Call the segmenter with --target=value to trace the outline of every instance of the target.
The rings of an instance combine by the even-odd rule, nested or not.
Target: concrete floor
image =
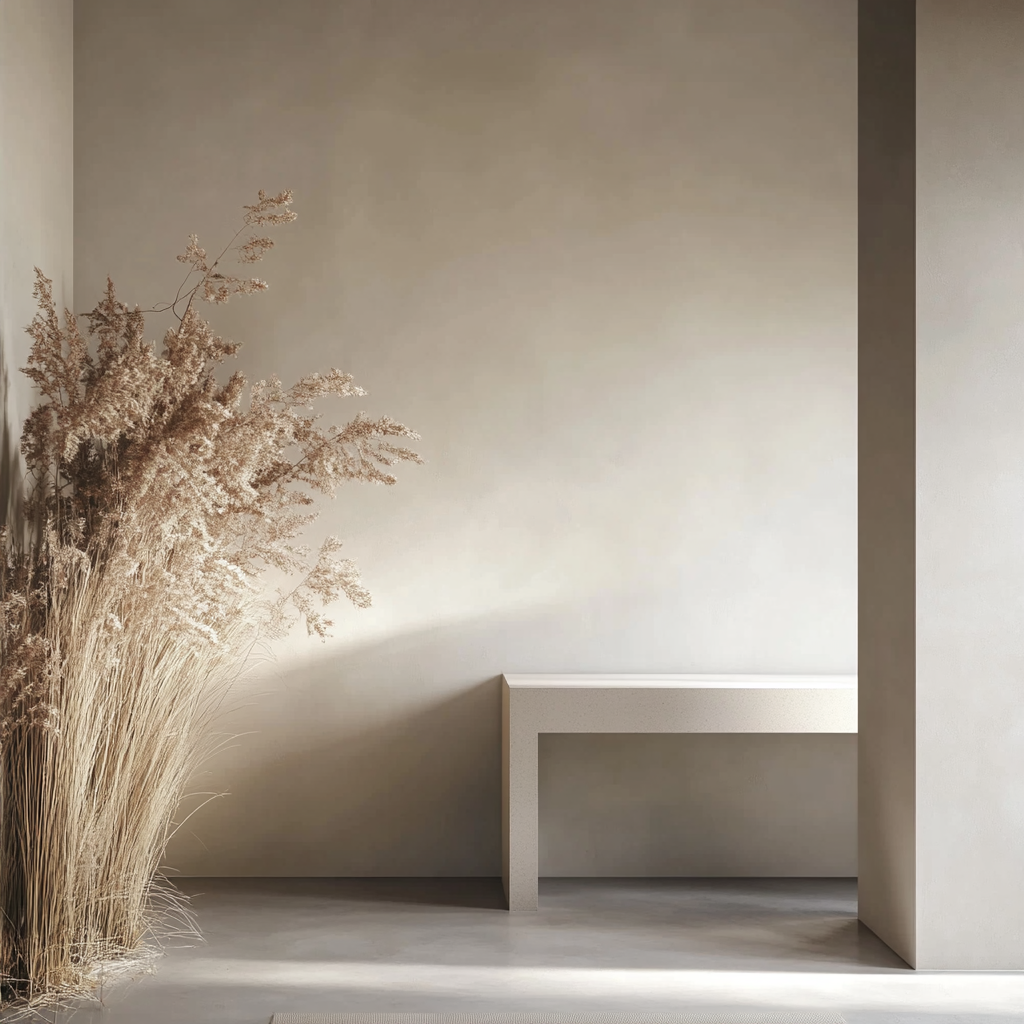
[[[842,1012],[851,1024],[1001,1024],[1024,1021],[1024,974],[914,973],[857,921],[854,880],[543,880],[539,913],[510,915],[504,910],[499,882],[487,880],[188,879],[181,888],[193,894],[206,942],[196,947],[170,949],[154,975],[107,988],[103,1009],[82,1008],[74,1017],[76,1024],[264,1024],[275,1012],[720,1010],[823,1009]]]

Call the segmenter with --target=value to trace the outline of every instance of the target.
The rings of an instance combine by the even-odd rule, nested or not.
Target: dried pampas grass
[[[145,311],[120,303],[112,285],[86,319],[85,336],[73,314],[57,317],[50,281],[37,270],[38,313],[28,329],[33,341],[26,371],[42,397],[24,425],[22,447],[31,483],[24,506],[25,522],[0,530],[0,1002],[39,1005],[93,992],[102,973],[138,966],[151,951],[162,921],[188,921],[187,909],[159,871],[186,786],[210,750],[210,725],[230,682],[259,638],[279,636],[298,618],[312,635],[327,636],[331,623],[319,608],[343,595],[362,607],[370,600],[353,563],[338,556],[340,542],[330,537],[315,554],[295,541],[316,515],[314,493],[331,496],[348,479],[393,484],[392,465],[420,458],[398,441],[418,436],[393,419],[358,416],[339,426],[322,426],[312,407],[320,399],[363,395],[346,373],[313,374],[286,388],[277,378],[249,385],[239,372],[220,383],[216,366],[237,352],[196,313],[197,300],[219,303],[265,289],[265,281],[228,275],[219,268],[230,253],[242,264],[258,262],[274,243],[257,229],[292,221],[291,193],[259,194],[233,241],[211,260],[193,235],[180,259],[190,270],[173,303]],[[143,339],[146,312],[170,312],[176,318],[160,349]],[[261,579],[270,568],[297,582],[268,599]]]

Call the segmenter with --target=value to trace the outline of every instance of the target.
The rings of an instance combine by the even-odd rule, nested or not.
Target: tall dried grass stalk
[[[341,371],[309,375],[287,388],[276,378],[249,385],[238,371],[219,382],[216,366],[237,352],[196,313],[197,300],[220,302],[265,289],[264,281],[227,275],[220,268],[230,253],[241,263],[257,263],[274,242],[259,229],[292,221],[291,193],[261,194],[245,211],[242,227],[218,258],[210,260],[193,235],[180,259],[189,271],[174,301],[153,310],[130,309],[117,299],[112,283],[87,319],[86,335],[68,310],[60,324],[49,280],[37,270],[38,313],[28,329],[33,341],[26,369],[42,398],[23,426],[22,449],[30,476],[23,524],[0,534],[0,1001],[36,1005],[90,992],[103,971],[136,964],[151,948],[161,920],[183,906],[160,874],[163,858],[186,787],[211,749],[210,725],[233,678],[259,638],[280,635],[297,617],[322,638],[332,624],[318,608],[343,594],[359,606],[370,604],[354,564],[337,556],[341,543],[331,537],[313,554],[295,539],[315,519],[314,492],[329,496],[346,480],[394,483],[390,466],[419,456],[395,441],[418,436],[390,418],[357,416],[342,425],[322,427],[312,407],[318,399],[365,394]],[[176,318],[160,349],[144,340],[145,312],[170,312]],[[262,578],[269,567],[298,581],[268,598]]]

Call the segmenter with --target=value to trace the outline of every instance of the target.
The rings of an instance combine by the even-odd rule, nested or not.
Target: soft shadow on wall
[[[2,329],[0,329],[0,526],[6,526],[16,522],[22,483],[20,461],[18,454],[18,427],[10,422],[11,397],[7,356],[7,347]]]
[[[233,695],[222,723],[224,731],[239,734],[229,749],[212,760],[196,789],[228,792],[194,815],[167,853],[169,865],[187,875],[248,876],[495,875],[500,864],[500,824],[495,812],[499,766],[498,678],[461,680],[458,688],[441,690],[430,667],[429,653],[454,642],[462,651],[480,629],[473,624],[444,630],[426,630],[355,647],[290,668],[271,664]]]
[[[507,671],[578,670],[565,652],[591,624],[584,608],[567,605],[513,616],[492,615],[408,632],[309,658],[305,663],[268,665],[231,697],[222,730],[241,734],[197,782],[196,790],[228,792],[196,813],[173,842],[167,863],[186,876],[493,876],[500,873],[500,677],[480,670],[483,665],[505,666]],[[542,873],[559,875],[855,875],[855,736],[546,736],[541,757]],[[595,643],[593,670],[628,671],[630,654],[601,650]],[[530,652],[516,649],[524,630],[536,643]],[[642,643],[644,630],[627,621],[624,630]],[[630,820],[629,836],[619,825]]]

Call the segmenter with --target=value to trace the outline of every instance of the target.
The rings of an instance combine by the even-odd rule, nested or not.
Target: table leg
[[[503,710],[503,865],[503,882],[509,911],[535,911],[538,907],[538,736],[535,730],[510,728],[507,706]]]

